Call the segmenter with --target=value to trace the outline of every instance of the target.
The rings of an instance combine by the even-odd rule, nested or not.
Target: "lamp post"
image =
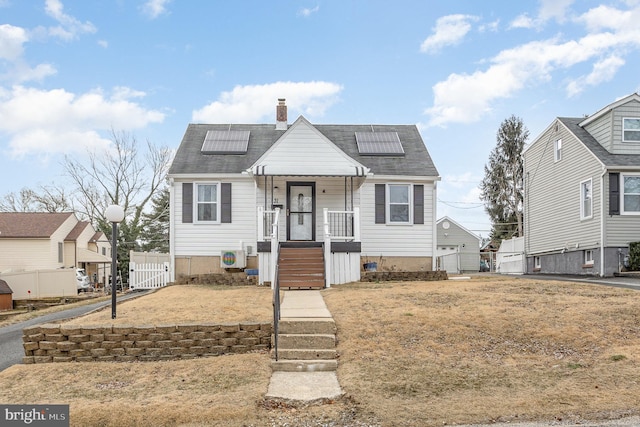
[[[116,319],[116,300],[117,278],[117,224],[124,219],[124,209],[117,205],[109,205],[105,212],[105,216],[108,221],[112,223],[112,278],[111,282],[112,302],[111,304],[112,308],[112,319]]]

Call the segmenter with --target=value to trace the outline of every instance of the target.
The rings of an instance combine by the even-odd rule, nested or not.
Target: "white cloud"
[[[443,126],[449,123],[469,123],[477,121],[490,112],[494,101],[512,96],[524,87],[552,79],[554,72],[560,69],[568,69],[578,64],[594,61],[592,74],[569,84],[568,94],[576,94],[580,84],[594,85],[612,79],[616,71],[624,64],[624,56],[637,52],[640,48],[640,28],[636,24],[640,18],[640,6],[634,10],[623,11],[598,7],[577,18],[576,22],[584,22],[588,29],[601,28],[606,24],[603,16],[615,17],[616,28],[608,31],[589,33],[579,39],[564,41],[559,38],[532,42],[501,51],[488,61],[491,65],[485,70],[479,70],[469,74],[450,74],[446,80],[438,82],[433,87],[435,104],[424,112],[430,116],[429,126]]]
[[[28,37],[27,33],[23,28],[14,26],[8,24],[0,25],[0,59],[6,59],[10,61],[14,61],[22,57],[23,51],[23,44],[28,41]]]
[[[151,19],[155,19],[161,15],[167,13],[167,6],[172,0],[147,0],[141,7],[142,12]]]
[[[256,123],[264,120],[275,121],[275,108],[278,98],[286,98],[289,111],[290,121],[292,110],[313,116],[322,116],[327,108],[337,102],[342,86],[335,83],[318,81],[310,82],[279,82],[261,85],[235,86],[232,91],[222,93],[218,100],[192,112],[192,120],[196,122],[221,123]]]
[[[315,6],[317,7],[311,8],[305,8],[301,9],[298,13],[299,16],[308,17],[313,14],[318,12],[320,9],[319,5]]]
[[[46,13],[57,21],[61,25],[56,27],[51,27],[48,29],[48,33],[53,36],[58,37],[64,40],[71,40],[76,38],[79,34],[88,33],[94,33],[97,31],[94,25],[88,21],[84,23],[81,22],[75,18],[64,13],[63,9],[64,7],[60,0],[46,0],[45,7]]]
[[[108,41],[104,40],[100,40],[96,43],[103,48],[108,48],[109,44]]]
[[[27,155],[43,155],[57,153],[81,152],[88,148],[104,147],[110,141],[99,136],[98,131],[108,131],[112,129],[125,130],[141,128],[151,123],[163,122],[165,114],[152,110],[148,110],[137,104],[127,100],[127,98],[143,96],[139,92],[124,88],[116,88],[112,97],[108,98],[99,90],[79,95],[68,92],[63,89],[43,90],[15,85],[11,90],[0,90],[0,131],[9,135],[10,156],[21,157]],[[37,113],[34,112],[34,105],[38,106]]]
[[[573,96],[578,94],[589,86],[594,86],[600,83],[612,80],[617,70],[625,64],[625,60],[615,55],[613,55],[597,62],[593,66],[592,72],[586,76],[582,76],[570,82],[567,86],[567,90],[568,96]]]
[[[478,27],[478,31],[481,32],[488,32],[486,31],[493,32],[497,32],[499,28],[500,21],[498,18],[497,20],[484,24],[483,24]]]
[[[513,28],[540,28],[550,20],[554,20],[559,23],[565,22],[570,7],[574,0],[540,0],[540,8],[538,11],[538,15],[534,18],[530,17],[527,13],[518,16],[511,22],[510,27]]]
[[[459,44],[471,29],[471,22],[479,20],[477,16],[456,14],[442,17],[436,21],[436,25],[433,29],[434,33],[430,36],[422,43],[420,48],[421,52],[429,53],[433,53],[437,52],[446,46]]]

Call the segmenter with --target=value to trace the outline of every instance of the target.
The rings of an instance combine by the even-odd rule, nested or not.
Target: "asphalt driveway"
[[[38,324],[55,322],[80,316],[95,310],[106,306],[110,306],[112,300],[108,300],[88,305],[70,308],[70,309],[54,313],[48,314],[26,321],[0,328],[0,371],[1,371],[15,364],[21,363],[24,355],[24,350],[22,344],[22,331],[24,328]],[[150,291],[138,291],[118,296],[117,300],[118,302],[144,295]]]

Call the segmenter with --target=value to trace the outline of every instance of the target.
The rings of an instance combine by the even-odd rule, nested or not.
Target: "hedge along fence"
[[[225,324],[146,326],[125,326],[91,327],[51,324],[43,324],[25,328],[23,332],[23,344],[25,353],[24,364],[81,361],[146,361],[169,360],[244,353],[268,350],[271,346],[272,327],[270,323],[233,323]]]

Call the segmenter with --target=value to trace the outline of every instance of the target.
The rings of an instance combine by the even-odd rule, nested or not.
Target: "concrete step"
[[[278,347],[278,360],[307,360],[311,361],[320,360],[335,360],[337,357],[337,351],[334,349],[289,349]],[[275,351],[271,350],[271,358],[275,360]]]
[[[275,372],[329,372],[337,370],[337,360],[280,360],[276,361],[274,359],[271,363],[272,371]]]
[[[330,334],[335,335],[337,328],[334,319],[330,318],[324,319],[302,318],[288,318],[282,319],[278,322],[278,329],[280,334]]]
[[[284,334],[280,333],[278,336],[278,343],[279,349],[291,349],[300,350],[305,349],[328,350],[335,349],[336,343],[335,335],[331,334]]]

